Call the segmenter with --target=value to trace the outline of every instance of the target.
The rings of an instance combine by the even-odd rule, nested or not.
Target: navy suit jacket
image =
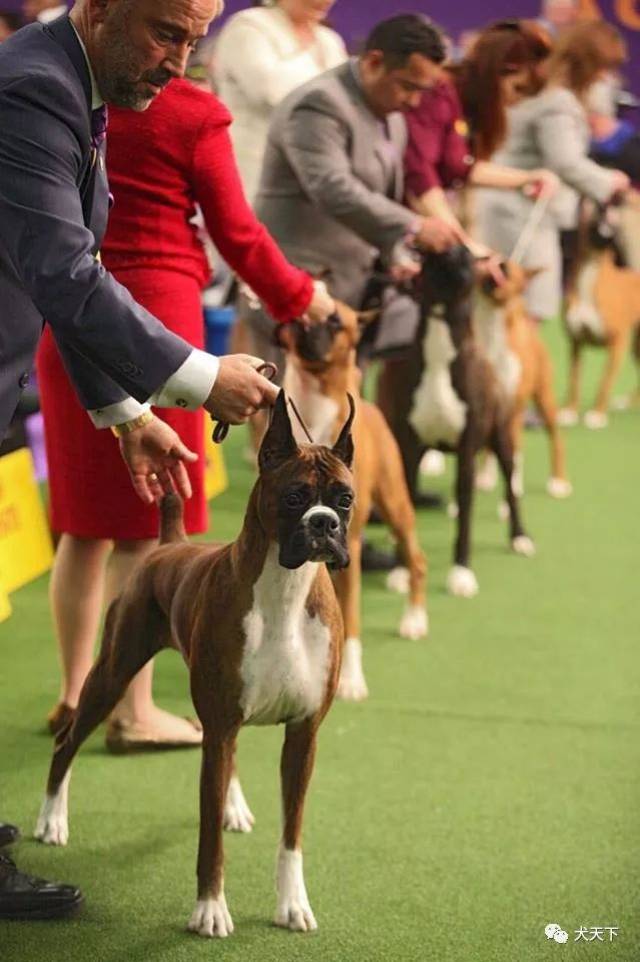
[[[108,217],[108,188],[104,166],[104,143],[97,158],[91,143],[91,81],[84,53],[69,19],[65,16],[48,25],[36,24],[24,28],[0,45],[0,439],[12,416],[32,365],[44,318],[52,330],[83,405],[90,409],[101,408],[131,396],[143,402],[184,363],[192,348],[142,308],[96,259]]]

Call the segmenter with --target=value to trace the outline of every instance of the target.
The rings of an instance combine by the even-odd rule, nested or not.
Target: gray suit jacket
[[[91,146],[91,83],[82,48],[67,16],[47,25],[37,24],[24,28],[0,46],[0,438],[10,420],[31,367],[44,318],[48,321],[85,408],[103,408],[130,395],[143,402],[171,376],[187,358],[192,349],[136,303],[95,258],[107,223],[108,187],[104,170],[104,143],[97,158]]]
[[[415,222],[415,215],[401,205],[403,193],[402,161],[406,142],[406,124],[400,113],[387,116],[388,138],[383,125],[367,107],[350,61],[299,87],[276,108],[271,123],[255,210],[291,261],[315,274],[328,270],[331,293],[357,307],[378,252],[386,258]]]

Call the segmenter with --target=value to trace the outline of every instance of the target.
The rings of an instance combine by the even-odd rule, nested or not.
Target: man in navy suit
[[[146,502],[175,485],[185,497],[191,494],[184,461],[195,458],[170,427],[150,413],[150,406],[205,407],[215,418],[237,424],[275,400],[276,388],[254,369],[261,361],[242,355],[216,358],[194,349],[148,313],[102,267],[98,254],[108,217],[108,188],[104,166],[107,103],[142,111],[172,78],[183,76],[189,54],[221,8],[221,0],[78,0],[69,16],[24,28],[0,46],[0,439],[6,429],[28,378],[44,319],[49,323],[78,393],[97,428],[115,428],[136,490]],[[32,879],[19,872],[8,857],[0,853],[0,918],[55,917],[71,913],[83,899],[78,889]],[[322,320],[334,308],[331,299],[318,289],[308,312],[309,321]],[[0,847],[15,837],[17,829],[0,824]]]

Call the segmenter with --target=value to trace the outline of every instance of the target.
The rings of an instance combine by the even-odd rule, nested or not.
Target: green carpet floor
[[[562,958],[632,962],[640,959],[640,766],[639,551],[640,412],[613,414],[609,430],[596,433],[579,426],[566,434],[574,497],[557,503],[544,493],[548,462],[546,440],[540,432],[527,433],[525,522],[539,549],[535,560],[510,555],[504,525],[496,519],[497,495],[479,495],[474,528],[474,564],[482,592],[473,602],[449,598],[443,590],[451,549],[453,522],[434,512],[420,515],[421,539],[430,557],[430,638],[415,644],[395,637],[403,601],[385,591],[382,576],[367,577],[364,598],[366,670],[372,696],[364,705],[335,704],[323,728],[305,824],[306,879],[320,931],[309,936],[280,931],[270,924],[275,904],[273,878],[279,816],[277,769],[281,730],[247,730],[240,738],[240,765],[244,788],[257,820],[252,836],[226,836],[227,896],[237,932],[225,942],[200,940],[184,931],[194,903],[199,752],[138,757],[108,757],[100,731],[89,741],[76,764],[71,790],[71,839],[67,849],[50,849],[30,840],[45,780],[51,744],[43,732],[44,716],[57,697],[58,675],[44,577],[13,596],[14,616],[0,628],[2,692],[0,707],[0,817],[20,823],[26,836],[15,852],[22,866],[35,873],[77,882],[87,894],[84,912],[76,922],[0,925],[0,958],[5,962],[175,962],[217,959],[244,962],[536,962]],[[212,505],[212,534],[232,538],[239,525],[252,475],[240,458],[244,433],[235,429],[225,447],[233,488]],[[158,658],[155,691],[159,704],[182,714],[190,712],[185,668],[172,652]],[[614,941],[573,941],[579,927],[619,927]],[[570,934],[567,945],[546,942],[544,926],[556,921]],[[558,332],[550,330],[560,381],[564,382],[564,345]],[[589,362],[589,391],[604,359],[594,353]],[[631,387],[635,377],[629,364],[617,389]]]

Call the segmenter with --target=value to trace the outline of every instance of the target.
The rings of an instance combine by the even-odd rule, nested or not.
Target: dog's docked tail
[[[187,540],[186,534],[183,521],[183,501],[179,494],[175,493],[164,494],[160,506],[160,544],[165,544],[178,541],[183,541]]]

